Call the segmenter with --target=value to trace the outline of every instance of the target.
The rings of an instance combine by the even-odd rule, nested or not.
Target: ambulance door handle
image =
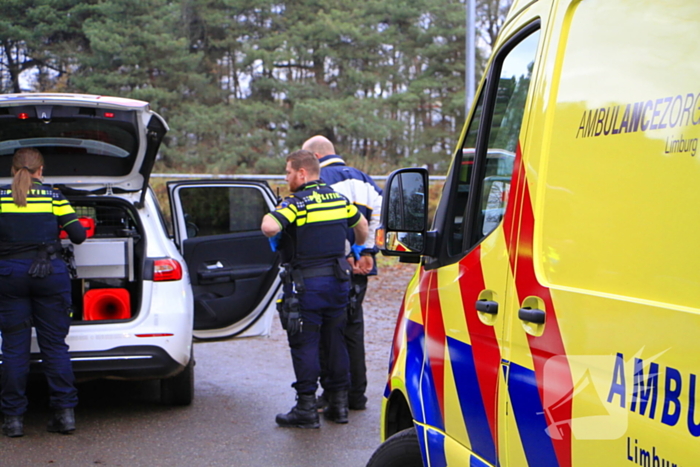
[[[518,314],[519,319],[536,324],[545,324],[545,311],[538,309],[526,308],[520,308]]]
[[[494,315],[498,313],[498,303],[494,301],[486,300],[477,300],[475,306],[477,311],[484,313],[490,314]]]

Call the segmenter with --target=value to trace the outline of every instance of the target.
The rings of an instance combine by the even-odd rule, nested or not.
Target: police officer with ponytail
[[[354,205],[319,179],[320,165],[314,154],[300,149],[287,157],[286,178],[292,195],[287,197],[275,211],[264,216],[261,228],[274,247],[280,246],[285,267],[284,294],[281,317],[287,331],[296,381],[293,385],[297,393],[297,402],[290,412],[276,415],[276,423],[282,427],[315,428],[320,427],[315,395],[321,371],[319,356],[319,346],[321,341],[328,357],[328,376],[324,386],[330,402],[324,412],[325,419],[337,423],[348,423],[349,360],[343,334],[346,320],[351,268],[345,257],[346,231],[353,227],[358,244],[365,243],[368,229],[367,222]],[[282,242],[275,241],[283,233]]]
[[[78,401],[75,380],[65,339],[71,323],[71,295],[70,278],[66,263],[61,258],[61,245],[59,239],[59,228],[63,228],[73,243],[82,243],[87,235],[70,204],[60,192],[42,183],[44,161],[40,152],[33,148],[21,148],[14,154],[12,168],[13,181],[11,186],[0,186],[0,335],[2,339],[2,368],[0,398],[0,408],[4,415],[3,434],[10,437],[23,436],[23,416],[28,404],[25,392],[30,362],[31,326],[35,327],[42,360],[42,367],[48,382],[52,414],[47,431],[69,434],[75,430],[74,408]]]

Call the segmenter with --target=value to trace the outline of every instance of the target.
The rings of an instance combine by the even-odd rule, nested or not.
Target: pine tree
[[[0,1],[0,84],[2,92],[18,92],[23,85],[39,92],[47,90],[116,95],[146,100],[169,121],[171,129],[161,151],[160,169],[218,172],[280,172],[284,166],[284,156],[314,134],[324,134],[336,143],[336,150],[356,166],[375,173],[386,172],[398,165],[428,164],[437,170],[444,170],[464,119],[465,4],[454,0],[355,0],[351,2],[324,0],[25,0]],[[477,9],[480,38],[486,49],[477,59],[482,65],[511,0],[478,0]]]

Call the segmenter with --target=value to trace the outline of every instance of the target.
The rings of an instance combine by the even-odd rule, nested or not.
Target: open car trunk
[[[73,324],[101,323],[134,319],[141,305],[144,264],[145,237],[137,214],[133,205],[122,199],[105,197],[68,197],[77,214],[87,225],[88,238],[81,245],[73,245],[77,273],[77,277],[72,279]],[[68,239],[62,239],[63,246],[72,245]]]

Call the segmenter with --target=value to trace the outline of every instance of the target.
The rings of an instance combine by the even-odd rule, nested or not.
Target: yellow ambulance
[[[427,221],[428,178],[425,169],[400,169],[387,180],[383,214],[385,252],[419,263],[399,311],[382,409],[382,443],[370,460],[369,467],[454,466],[606,467],[611,466],[685,467],[700,466],[700,153],[700,0],[515,0],[496,44],[452,162],[431,227]]]

